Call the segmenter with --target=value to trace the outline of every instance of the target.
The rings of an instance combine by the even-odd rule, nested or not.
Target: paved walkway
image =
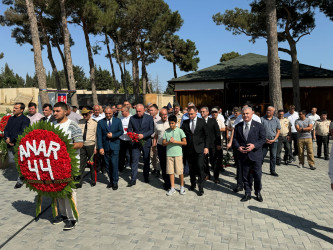
[[[229,167],[221,177],[221,184],[217,185],[210,181],[205,183],[205,193],[201,198],[194,192],[187,191],[185,197],[177,194],[167,198],[165,191],[161,189],[162,181],[154,176],[149,177],[152,182],[148,184],[138,181],[136,186],[129,188],[125,186],[130,173],[127,169],[121,176],[117,192],[106,188],[106,178],[99,174],[99,181],[93,189],[89,184],[84,184],[83,188],[78,190],[78,206],[80,214],[80,220],[75,230],[64,232],[62,224],[54,226],[50,223],[52,216],[51,209],[46,210],[37,222],[32,221],[35,213],[35,193],[26,188],[14,190],[16,175],[14,169],[1,170],[0,181],[0,219],[0,245],[7,242],[2,248],[7,249],[119,249],[123,250],[132,249],[279,249],[333,249],[333,193],[330,189],[330,182],[328,176],[328,161],[316,159],[317,170],[311,171],[306,163],[306,169],[300,169],[295,165],[277,167],[278,178],[268,175],[269,171],[267,160],[263,167],[263,187],[262,194],[265,202],[260,203],[253,199],[245,203],[240,202],[242,195],[231,192],[235,184],[235,168]],[[48,207],[49,199],[43,202],[42,210]],[[138,176],[142,181],[142,172]],[[187,187],[190,179],[186,178]]]

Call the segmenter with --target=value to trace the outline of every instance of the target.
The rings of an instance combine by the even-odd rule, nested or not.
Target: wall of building
[[[160,108],[161,108],[168,105],[169,101],[172,106],[174,104],[175,96],[173,95],[155,94],[148,94],[144,95],[144,103],[145,105],[149,103],[151,103],[155,104]]]

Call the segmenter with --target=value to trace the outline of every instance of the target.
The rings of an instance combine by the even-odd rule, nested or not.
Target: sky
[[[212,16],[219,12],[223,13],[228,9],[234,9],[235,7],[248,9],[249,5],[252,0],[209,0],[205,1],[199,0],[166,0],[165,2],[169,4],[171,10],[179,12],[184,22],[182,28],[176,33],[184,40],[189,39],[194,41],[199,52],[200,63],[199,64],[199,70],[219,63],[221,55],[228,52],[235,51],[241,54],[252,53],[267,55],[267,46],[265,39],[260,39],[254,44],[248,41],[250,38],[244,35],[234,35],[223,26],[218,26],[212,21]],[[333,70],[333,49],[330,50],[333,39],[333,22],[331,21],[320,12],[316,12],[316,27],[311,34],[303,37],[297,44],[299,62],[301,63]],[[4,52],[5,57],[0,62],[0,68],[2,69],[6,63],[17,73],[25,79],[26,74],[33,75],[35,71],[33,56],[31,49],[32,45],[21,45],[16,44],[15,39],[11,37],[11,31],[12,27],[4,27],[0,26],[0,52]],[[69,30],[75,43],[71,48],[73,64],[82,66],[85,72],[87,77],[89,77],[89,66],[83,31],[80,26],[69,24]],[[154,63],[148,66],[147,69],[151,81],[159,83],[160,89],[165,90],[167,85],[167,81],[173,78],[173,71],[172,64],[161,57]],[[103,41],[103,37],[90,35],[92,45],[99,44],[102,48],[99,55],[94,56],[95,64],[103,69],[111,70],[109,61],[106,57],[106,47],[100,42]],[[53,53],[56,64],[59,71],[63,68],[59,54],[56,49],[53,49]],[[46,49],[43,50],[43,62],[47,72],[52,70],[47,57]],[[290,60],[290,55],[279,51],[279,59]],[[114,59],[116,73],[116,77],[120,82],[120,73],[117,65]],[[7,6],[1,3],[0,6],[0,16],[6,10]],[[178,77],[191,72],[182,72],[177,68]],[[278,46],[288,48],[288,44],[282,43]],[[131,70],[131,65],[127,65],[127,69]]]

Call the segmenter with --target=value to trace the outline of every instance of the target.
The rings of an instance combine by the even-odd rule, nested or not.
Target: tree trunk
[[[123,77],[124,85],[125,91],[124,89],[125,95],[125,99],[128,100],[128,94],[127,83],[126,76],[124,73]],[[123,65],[124,69],[123,71],[126,73],[126,66],[125,68],[126,64],[124,61]]]
[[[299,63],[297,57],[297,53],[296,44],[293,40],[292,42],[290,42],[291,53],[292,65],[292,75],[293,95],[293,102],[297,111],[301,110],[300,95],[299,74]]]
[[[47,91],[46,78],[45,67],[44,69],[42,58],[41,48],[39,35],[38,30],[37,18],[36,18],[34,10],[34,6],[32,0],[25,0],[27,8],[27,10],[29,18],[30,28],[33,45],[34,53],[34,59],[37,78],[38,79],[39,93],[41,100],[41,104],[49,103],[49,99]]]
[[[143,94],[146,94],[147,92],[148,77],[147,74],[145,62],[145,58],[143,56],[142,58],[142,86]]]
[[[138,103],[139,101],[139,95],[140,91],[139,84],[139,70],[137,54],[136,48],[134,47],[131,52],[132,52],[132,69],[133,85],[133,89],[135,96],[135,103]]]
[[[177,78],[176,63],[174,61],[173,64],[173,68],[174,74],[174,78]]]
[[[95,70],[94,63],[91,46],[88,32],[86,22],[84,18],[81,18],[82,24],[83,24],[83,28],[86,44],[87,51],[88,53],[88,57],[90,69],[90,80],[92,91],[93,103],[94,105],[98,105],[98,100],[96,91],[95,76]]]
[[[110,61],[112,76],[113,79],[116,84],[116,79],[115,74],[114,67],[113,63],[110,49],[109,44],[109,40],[106,33],[105,34],[105,43],[107,47],[108,57]]]
[[[60,0],[61,14],[62,26],[64,42],[64,51],[66,62],[66,66],[67,70],[70,89],[70,90],[74,91],[70,99],[72,105],[75,106],[79,107],[78,102],[76,90],[76,85],[74,77],[72,61],[70,46],[70,36],[67,25],[67,19],[65,5],[65,0]]]
[[[125,76],[126,71],[125,68],[125,61],[124,64],[124,71],[121,64],[121,62],[119,53],[119,49],[117,44],[115,41],[114,45],[116,53],[116,59],[117,63],[119,66],[119,67],[121,74],[121,81],[124,89],[125,97],[126,101],[128,98],[128,94],[126,81]]]
[[[276,9],[275,0],[266,0],[266,5],[267,27],[267,31],[268,37],[267,35],[268,53],[268,62],[269,84],[270,100],[271,104],[275,107],[276,113],[279,109],[283,109],[282,92],[281,84],[280,67],[280,62],[278,54],[278,47],[277,28],[277,24]]]
[[[43,22],[43,18],[41,13],[40,16],[40,21],[45,42],[47,46],[48,58],[50,62],[53,72],[55,76],[55,78],[56,86],[57,90],[61,90],[61,84],[60,79],[55,62],[54,61],[51,47],[49,38],[47,34],[45,26]]]
[[[58,40],[56,40],[55,43],[57,48],[62,60],[64,71],[65,78],[66,82],[66,85],[69,91],[70,88],[67,69],[66,62],[66,60],[62,51],[59,44]]]

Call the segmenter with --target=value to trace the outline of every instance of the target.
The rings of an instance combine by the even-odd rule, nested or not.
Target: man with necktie
[[[51,104],[50,104],[47,103],[42,106],[43,112],[44,117],[40,119],[43,121],[49,122],[52,123],[57,120],[55,118],[53,115],[53,108]]]
[[[97,142],[100,155],[104,155],[106,168],[110,181],[106,188],[111,188],[111,186],[113,190],[118,190],[118,181],[119,177],[118,172],[119,152],[120,148],[120,141],[119,137],[124,133],[121,120],[117,117],[113,117],[113,113],[111,107],[107,106],[104,111],[106,117],[99,121],[97,127]]]
[[[190,190],[193,191],[196,186],[196,175],[198,175],[198,185],[199,191],[198,195],[202,196],[204,192],[203,187],[203,182],[205,177],[204,166],[204,155],[207,155],[209,151],[208,148],[208,138],[207,125],[204,119],[197,117],[197,107],[189,107],[188,113],[189,119],[184,121],[183,121],[181,129],[185,132],[187,143],[185,150],[187,153],[187,159],[189,164],[191,185]]]
[[[76,186],[77,188],[81,188],[82,186],[85,168],[87,167],[87,163],[93,156],[93,160],[97,152],[96,147],[97,122],[96,121],[92,119],[91,115],[92,111],[87,108],[83,108],[81,112],[83,119],[80,120],[78,124],[81,129],[83,133],[83,138],[84,144],[82,148],[80,150],[80,177],[81,175],[80,181]],[[93,165],[89,165],[90,170],[91,180],[90,184],[92,187],[96,185],[96,170]]]
[[[130,187],[136,184],[137,175],[138,169],[138,165],[141,154],[141,150],[143,152],[143,156],[144,164],[143,170],[144,182],[149,183],[150,156],[150,149],[152,144],[152,140],[151,136],[154,132],[154,121],[152,116],[145,114],[145,109],[143,104],[136,104],[136,114],[130,117],[128,128],[128,132],[133,132],[138,134],[138,139],[142,142],[135,143],[133,144],[132,151],[131,175],[131,179],[128,185]]]
[[[242,203],[251,199],[252,183],[252,177],[253,175],[255,194],[258,201],[262,202],[263,200],[260,192],[262,187],[261,183],[262,169],[262,161],[263,155],[262,148],[266,141],[266,134],[265,129],[261,123],[257,122],[252,119],[253,113],[252,108],[248,107],[244,107],[242,111],[243,122],[238,123],[235,128],[234,131],[233,143],[232,144],[234,148],[238,150],[239,160],[240,165],[243,176],[243,181],[245,192],[245,196],[241,199]]]

